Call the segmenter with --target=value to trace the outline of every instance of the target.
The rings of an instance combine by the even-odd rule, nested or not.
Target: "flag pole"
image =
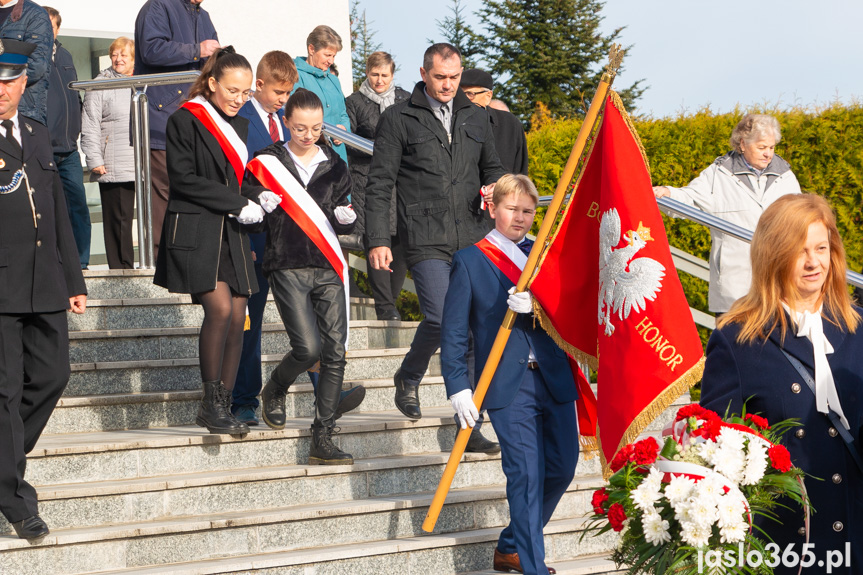
[[[601,79],[579,132],[539,231],[516,287],[517,292],[523,292],[533,274],[574,175],[590,134],[593,130],[606,97],[624,55],[624,50],[616,44],[611,47],[609,54],[609,63]],[[468,427],[459,430],[447,463],[422,527],[425,532],[432,532],[451,486],[455,473],[466,448],[472,429]],[[516,313],[508,309],[500,327],[473,395],[475,405],[480,408],[503,353],[516,317]]]

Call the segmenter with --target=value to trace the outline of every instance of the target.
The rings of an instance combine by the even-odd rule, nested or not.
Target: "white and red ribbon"
[[[246,165],[248,161],[248,151],[246,145],[231,125],[221,117],[212,105],[203,96],[198,96],[181,105],[191,112],[217,140],[223,152],[235,171],[238,182],[242,183]]]
[[[267,154],[261,154],[248,163],[247,168],[251,174],[255,176],[261,184],[281,197],[280,206],[302,230],[323,254],[343,282],[346,302],[347,324],[349,331],[350,307],[348,283],[349,267],[342,254],[337,235],[328,219],[317,203],[281,162],[277,157]]]

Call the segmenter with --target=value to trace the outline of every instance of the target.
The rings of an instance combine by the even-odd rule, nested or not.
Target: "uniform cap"
[[[26,72],[29,55],[35,50],[36,44],[10,39],[2,38],[0,41],[0,80],[10,80],[18,78]]]
[[[492,77],[488,72],[480,69],[473,68],[463,71],[460,82],[460,86],[473,86],[485,88],[489,90],[494,90],[494,85]]]

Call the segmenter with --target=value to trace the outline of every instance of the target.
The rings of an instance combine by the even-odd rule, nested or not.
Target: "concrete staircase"
[[[416,323],[376,321],[370,300],[354,299],[345,386],[365,384],[368,394],[360,409],[342,418],[336,441],[356,458],[355,466],[306,466],[314,392],[309,382],[296,382],[288,396],[288,427],[277,432],[260,425],[244,438],[212,435],[192,424],[201,389],[197,361],[197,333],[202,311],[185,296],[172,295],[152,285],[152,273],[134,271],[86,272],[90,296],[87,314],[70,317],[72,372],[70,384],[36,449],[31,453],[26,476],[38,488],[42,514],[53,531],[39,546],[11,537],[11,527],[0,519],[0,571],[3,575],[244,573],[300,575],[391,573],[423,574],[488,573],[498,532],[509,520],[499,456],[468,454],[461,465],[434,534],[423,534],[421,526],[456,433],[436,358],[420,389],[424,418],[410,422],[394,409],[392,378],[413,336]],[[601,484],[597,459],[580,461],[575,479],[546,530],[547,560],[562,574],[614,573],[616,567],[605,558],[614,538],[581,538],[592,491]],[[273,302],[266,309],[263,345],[265,378],[289,346]],[[494,437],[490,423],[484,425],[485,436]],[[656,421],[652,430],[660,429],[667,416]]]

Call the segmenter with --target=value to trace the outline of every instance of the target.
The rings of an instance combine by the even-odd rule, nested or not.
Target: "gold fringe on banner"
[[[600,446],[597,438],[581,435],[579,436],[580,448],[579,458],[583,460],[591,460],[598,456],[601,452]]]
[[[638,414],[630,424],[620,441],[617,451],[636,440],[643,430],[669,407],[674,401],[700,381],[703,373],[705,362],[705,358],[703,354],[693,367],[672,383]],[[611,474],[605,461],[603,461],[603,476],[607,479]]]
[[[554,327],[550,319],[538,303],[534,299],[534,311],[535,317],[539,318],[540,325],[559,347],[574,358],[577,362],[586,364],[592,369],[596,370],[598,367],[598,361],[596,357],[575,347],[566,341],[557,331]]]
[[[639,149],[643,158],[645,166],[650,175],[650,166],[645,149],[632,120],[618,94],[614,91],[610,91],[610,95],[613,105],[618,109]]]

